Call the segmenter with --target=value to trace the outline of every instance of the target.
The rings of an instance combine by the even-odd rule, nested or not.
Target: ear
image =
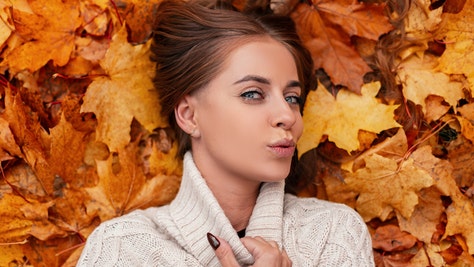
[[[199,130],[197,129],[197,125],[195,109],[195,105],[196,101],[195,97],[188,95],[186,95],[179,101],[174,110],[175,114],[176,121],[178,125],[183,131],[187,133],[193,137],[197,137],[199,134]]]

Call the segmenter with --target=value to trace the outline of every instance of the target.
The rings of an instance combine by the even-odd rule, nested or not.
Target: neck
[[[223,183],[223,181],[215,181],[212,179],[206,179],[207,183],[220,205],[236,232],[246,228],[255,205],[259,190],[259,184],[253,183],[250,185],[245,185],[241,183]]]

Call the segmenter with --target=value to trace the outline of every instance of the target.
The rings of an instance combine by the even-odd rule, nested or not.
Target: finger
[[[211,246],[215,251],[215,253],[218,259],[222,266],[223,267],[239,267],[239,265],[231,248],[229,244],[224,240],[215,236],[208,232],[207,237],[209,242]]]
[[[282,267],[290,267],[292,266],[292,262],[289,258],[288,255],[284,249],[283,248],[282,253],[284,261],[282,263]]]

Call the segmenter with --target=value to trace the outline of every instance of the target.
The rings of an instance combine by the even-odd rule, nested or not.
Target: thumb
[[[240,267],[230,246],[226,241],[217,237],[210,233],[207,233],[207,238],[211,246],[215,251],[215,254],[217,257],[222,266],[223,267]]]

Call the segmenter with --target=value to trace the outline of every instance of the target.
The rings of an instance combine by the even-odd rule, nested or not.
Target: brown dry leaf
[[[440,191],[433,187],[429,187],[420,191],[418,195],[419,197],[419,202],[411,216],[409,218],[405,218],[402,216],[397,216],[399,224],[401,230],[409,233],[425,243],[430,243],[432,239],[433,233],[435,233],[441,216],[445,209],[441,200],[441,196]]]
[[[380,83],[375,82],[363,85],[360,95],[345,90],[341,90],[336,97],[330,94],[322,84],[318,84],[318,90],[309,92],[305,105],[304,114],[304,130],[302,136],[298,142],[298,152],[300,156],[307,151],[317,146],[324,135],[328,135],[328,140],[333,142],[339,147],[349,152],[357,150],[361,147],[358,138],[358,130],[364,130],[369,132],[378,133],[384,130],[400,126],[394,119],[394,110],[399,106],[395,105],[387,105],[383,104],[375,97],[380,87]]]
[[[22,153],[19,147],[16,143],[13,135],[9,127],[9,122],[4,119],[0,117],[0,162],[3,161],[13,159],[14,156],[20,156]]]
[[[14,75],[20,71],[25,69],[34,72],[44,66],[51,59],[56,66],[63,66],[67,64],[74,48],[74,44],[75,30],[81,25],[81,20],[79,16],[78,3],[76,0],[61,1],[62,0],[37,0],[29,3],[34,15],[17,9],[13,9],[12,17],[14,18],[15,34],[21,36],[26,42],[16,48],[5,56],[5,60],[0,65],[0,66],[8,66],[10,73]]]
[[[474,0],[467,0],[462,11],[457,14],[453,14],[445,13],[443,16],[443,25],[437,33],[436,38],[444,41],[446,45],[446,49],[439,60],[440,64],[437,69],[449,74],[464,74],[468,80],[471,88],[474,88],[474,44],[472,40],[474,37],[474,31],[472,27],[474,20]]]
[[[357,36],[367,38],[373,40],[377,40],[379,36],[393,29],[384,13],[384,5],[379,5],[363,3],[359,3],[354,1],[350,5],[345,1],[320,1],[313,1],[313,6],[303,3],[299,4],[291,15],[296,24],[297,31],[306,47],[308,48],[312,55],[316,69],[323,68],[330,77],[333,84],[347,86],[349,90],[360,94],[364,74],[371,70],[367,64],[356,51],[350,40],[350,36]]]
[[[449,105],[444,104],[444,98],[440,96],[433,95],[429,94],[425,99],[425,106],[424,106],[426,110],[424,117],[424,118],[428,123],[439,120],[439,119],[449,111],[450,107]]]
[[[8,168],[5,172],[5,178],[8,183],[1,192],[13,193],[15,191],[12,189],[12,185],[20,194],[24,194],[26,196],[32,196],[41,199],[46,196],[43,186],[40,181],[36,176],[34,172],[29,165],[22,161],[21,161]]]
[[[461,126],[461,132],[464,137],[472,142],[474,142],[474,120],[468,120],[462,117],[458,116],[457,115],[457,119]]]
[[[373,244],[373,248],[377,249],[381,249],[384,251],[400,251],[405,250],[411,248],[416,244],[417,240],[414,236],[410,235],[410,233],[403,231],[396,225],[388,224],[389,225],[380,226],[376,229],[373,235],[372,240]]]
[[[140,122],[149,132],[158,127],[165,127],[166,123],[160,116],[160,106],[157,93],[153,86],[152,80],[155,68],[149,58],[150,54],[149,48],[150,42],[144,45],[133,46],[127,42],[127,29],[123,27],[113,38],[111,44],[104,59],[99,63],[106,72],[107,76],[97,78],[90,84],[85,95],[83,104],[80,112],[93,112],[97,117],[98,122],[97,131],[97,140],[107,144],[111,151],[117,151],[126,146],[130,141],[130,128],[133,118]]]
[[[410,264],[412,264],[408,266],[446,266],[446,262],[443,259],[439,253],[441,251],[439,245],[434,244],[430,243],[426,243],[425,245],[424,243],[424,249],[420,249],[416,255],[410,260]]]
[[[472,201],[468,198],[460,193],[457,193],[451,197],[453,201],[452,204],[447,207],[446,212],[448,219],[445,236],[453,236],[457,234],[461,235],[465,238],[468,249],[469,254],[474,254],[474,226],[472,223],[474,220],[474,209]]]
[[[474,103],[470,103],[465,105],[464,105],[458,108],[458,112],[465,118],[468,120],[473,121],[474,121]]]
[[[350,188],[360,193],[357,202],[356,210],[361,214],[365,221],[369,221],[374,218],[379,218],[383,221],[387,219],[390,213],[395,210],[406,218],[410,217],[419,201],[417,193],[422,189],[431,186],[434,182],[432,177],[425,171],[414,165],[413,159],[410,158],[402,162],[401,168],[399,168],[397,161],[379,156],[381,155],[373,154],[365,158],[366,167],[358,170],[352,174],[346,174],[345,181]]]
[[[408,37],[417,41],[416,45],[411,45],[400,54],[401,58],[404,59],[414,54],[418,56],[423,56],[429,47],[428,41],[432,37],[432,33],[436,31],[442,20],[442,9],[438,9],[430,10],[431,0],[417,0],[415,3],[411,4],[407,16],[404,21],[405,23],[405,31]]]
[[[431,146],[425,146],[416,150],[411,156],[416,160],[417,165],[429,172],[434,179],[435,185],[443,195],[451,197],[452,203],[446,208],[447,220],[446,231],[444,237],[459,234],[465,238],[470,254],[474,254],[474,225],[470,222],[474,221],[474,210],[473,203],[465,196],[460,192],[452,176],[453,169],[448,161],[439,159],[431,155]]]
[[[82,240],[78,235],[74,235],[66,238],[52,238],[45,241],[38,240],[33,238],[29,240],[28,244],[24,246],[24,250],[25,256],[33,266],[40,267],[61,266],[73,252],[73,248],[80,244]]]
[[[470,142],[466,141],[462,143],[463,144],[451,149],[448,154],[448,161],[452,164],[453,168],[452,172],[452,176],[458,187],[470,187],[474,186],[474,145]]]
[[[109,13],[103,8],[93,3],[81,1],[80,4],[80,11],[83,18],[83,27],[86,32],[91,35],[96,37],[105,35],[107,31],[109,22]]]
[[[23,100],[18,92],[14,95],[12,95],[11,88],[7,87],[5,89],[5,111],[0,116],[1,117],[10,123],[10,128],[18,145],[21,149],[23,153],[21,156],[33,170],[43,189],[49,196],[54,190],[54,176],[46,159],[50,146],[50,140],[48,135],[41,125],[35,113],[33,113]]]
[[[118,7],[125,6],[125,10],[121,14],[125,22],[128,26],[130,30],[130,34],[129,39],[131,43],[135,44],[140,43],[144,43],[150,36],[152,32],[152,25],[154,21],[156,12],[158,7],[162,0],[151,0],[147,1],[137,0],[131,0],[127,1],[119,0],[116,3]]]
[[[435,70],[436,58],[427,55],[420,57],[414,55],[399,65],[397,74],[399,79],[403,86],[403,93],[406,98],[423,107],[423,112],[426,113],[425,100],[430,95],[437,95],[443,97],[446,102],[455,109],[459,100],[464,98],[463,85],[461,82],[451,81],[449,75]]]

